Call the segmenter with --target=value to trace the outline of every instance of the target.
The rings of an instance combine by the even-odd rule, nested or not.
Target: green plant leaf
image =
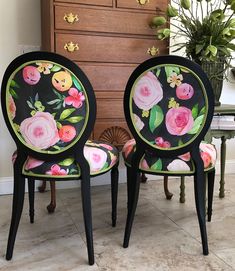
[[[199,107],[198,103],[194,105],[192,109],[192,115],[194,120],[197,118],[198,114]]]
[[[73,117],[67,118],[66,121],[69,121],[71,123],[77,123],[84,119],[84,117],[82,116],[75,116]]]
[[[150,112],[149,125],[151,132],[153,133],[156,128],[161,124],[164,118],[163,112],[160,106],[156,105],[154,106],[153,107]]]
[[[196,48],[196,54],[199,54],[203,49],[205,45],[206,44],[196,44],[195,50]]]
[[[154,170],[160,170],[158,171],[162,170],[162,160],[159,158],[150,168]]]
[[[78,90],[82,91],[82,88],[79,82],[76,77],[72,76],[72,79],[74,84]]]
[[[156,74],[157,77],[159,77],[161,71],[162,70],[158,68],[155,74]]]
[[[56,72],[61,70],[61,67],[60,67],[56,65],[54,65],[51,70],[52,72]]]
[[[195,119],[193,127],[188,133],[189,134],[196,134],[198,131],[201,125],[204,118],[204,115],[201,115]]]
[[[59,163],[60,166],[70,166],[72,163],[73,165],[74,159],[75,158],[68,158]]]
[[[165,66],[166,77],[168,78],[172,73],[176,73],[177,75],[180,74],[180,68],[175,66]]]
[[[76,109],[74,108],[71,108],[67,109],[63,110],[63,111],[60,116],[60,120],[64,120],[65,119],[73,113]]]
[[[18,98],[18,96],[15,90],[11,88],[10,87],[9,91],[12,97],[16,98],[17,100]]]

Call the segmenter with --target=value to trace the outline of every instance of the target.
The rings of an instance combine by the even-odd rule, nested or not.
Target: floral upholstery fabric
[[[139,167],[141,170],[154,173],[162,173],[167,172],[167,174],[185,174],[194,173],[194,166],[189,153],[184,154],[179,156],[175,158],[163,158],[154,156],[146,151],[141,160]],[[200,154],[204,164],[205,172],[215,166],[216,158],[216,150],[214,145],[204,142],[200,142]],[[130,139],[124,146],[122,152],[126,166],[131,166],[131,160],[135,150],[136,143],[134,139]],[[163,139],[158,138],[158,140],[161,144],[165,144],[164,143]]]
[[[139,76],[133,85],[130,97],[130,111],[133,124],[136,131],[143,140],[155,148],[162,149],[175,149],[183,146],[194,139],[201,130],[207,115],[207,103],[205,90],[201,81],[192,71],[184,67],[164,64],[154,67],[146,71]]]
[[[80,177],[80,172],[79,165],[76,164],[73,158],[68,158],[62,161],[47,162],[28,157],[28,158],[24,165],[23,170],[23,174],[27,176],[50,178],[50,177],[57,178],[61,177],[63,178]],[[117,148],[110,144],[106,143],[101,143],[98,141],[90,141],[90,140],[86,142],[84,149],[84,155],[90,166],[90,174],[94,176],[104,172],[109,171],[112,167],[118,163],[118,158],[119,154]],[[17,155],[16,151],[13,155],[13,163]]]
[[[35,62],[25,63],[14,72],[9,79],[7,89],[7,112],[12,126],[18,138],[28,147],[41,152],[59,152],[65,148],[74,144],[80,137],[85,126],[89,111],[85,89],[80,81],[74,74],[64,67],[52,62],[41,61]]]

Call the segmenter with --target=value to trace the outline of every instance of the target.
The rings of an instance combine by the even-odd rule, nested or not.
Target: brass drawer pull
[[[65,14],[63,18],[64,20],[70,24],[72,24],[78,21],[79,19],[77,14],[74,15],[73,13],[68,13],[70,14]]]
[[[71,40],[70,42],[65,44],[64,47],[64,49],[71,53],[75,51],[79,50],[79,48],[78,44],[74,44]]]
[[[154,46],[151,47],[153,48],[148,48],[147,53],[152,56],[154,56],[158,54],[159,50],[159,49]]]
[[[136,0],[140,5],[144,5],[150,2],[150,0]]]

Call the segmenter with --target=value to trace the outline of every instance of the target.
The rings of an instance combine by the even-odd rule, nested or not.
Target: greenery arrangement
[[[173,39],[180,36],[185,38],[185,42],[179,42],[173,45],[176,49],[172,50],[175,52],[185,47],[185,52],[187,56],[200,64],[204,61],[216,61],[223,57],[227,59],[231,58],[231,54],[235,49],[234,38],[235,40],[235,20],[234,16],[235,6],[235,0],[172,0],[172,4],[169,4],[165,16],[156,16],[152,18],[151,27],[156,28],[157,30],[157,40],[163,40],[168,38],[171,36]],[[169,25],[173,25],[173,29],[169,29]]]

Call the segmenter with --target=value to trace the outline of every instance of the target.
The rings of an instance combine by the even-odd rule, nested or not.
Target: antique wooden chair
[[[134,138],[126,143],[123,149],[123,155],[127,169],[128,201],[128,212],[123,246],[128,248],[133,221],[138,200],[140,181],[140,172],[151,174],[169,176],[194,176],[194,184],[196,208],[200,227],[203,251],[204,256],[208,254],[208,248],[205,217],[205,175],[208,174],[208,220],[211,221],[212,207],[212,201],[215,171],[214,167],[216,156],[215,147],[202,141],[210,125],[212,119],[214,107],[214,102],[213,92],[209,81],[206,75],[202,70],[200,66],[189,60],[178,56],[159,56],[146,61],[138,66],[129,78],[124,95],[124,108],[126,120],[129,128]]]
[[[116,225],[116,210],[118,182],[118,150],[112,145],[94,141],[87,141],[94,127],[96,115],[96,103],[93,89],[87,77],[77,65],[70,60],[57,54],[46,52],[33,52],[18,57],[9,65],[4,75],[1,90],[1,101],[4,118],[8,128],[17,146],[17,150],[13,156],[14,168],[14,187],[12,215],[7,248],[6,259],[11,260],[17,231],[23,207],[25,188],[25,178],[28,178],[30,210],[30,222],[34,223],[34,201],[35,179],[55,181],[69,180],[73,179],[77,180],[81,179],[81,191],[89,264],[93,265],[94,261],[90,189],[90,177],[96,176],[111,171],[112,197],[112,226]]]

